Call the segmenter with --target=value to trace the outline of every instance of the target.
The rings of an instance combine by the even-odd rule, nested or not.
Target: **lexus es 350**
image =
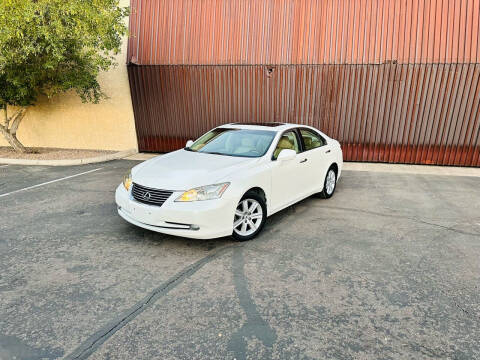
[[[250,240],[260,233],[266,221],[267,217],[315,193],[324,198],[329,198],[334,194],[337,182],[340,177],[343,163],[342,150],[338,142],[313,127],[280,123],[234,123],[215,128],[194,141],[188,141],[185,148],[153,158],[134,167],[115,191],[119,215],[132,224],[157,232],[185,237],[203,239],[231,236],[240,241]]]

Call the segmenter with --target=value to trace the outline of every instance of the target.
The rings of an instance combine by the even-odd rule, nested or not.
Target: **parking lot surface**
[[[253,241],[238,244],[229,238],[205,241],[172,237],[137,228],[123,221],[116,213],[114,191],[125,172],[137,162],[124,160],[101,164],[63,168],[7,166],[0,169],[0,359],[400,359],[480,359],[480,178],[353,171],[345,171],[333,198],[328,200],[310,198],[269,218],[263,233]]]

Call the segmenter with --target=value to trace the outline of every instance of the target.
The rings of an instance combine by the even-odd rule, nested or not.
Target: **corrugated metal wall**
[[[480,65],[392,65],[370,65],[242,66],[129,66],[133,101],[136,106],[136,118],[139,146],[142,150],[169,151],[182,147],[188,139],[198,136],[213,127],[227,122],[248,121],[283,121],[312,125],[341,140],[346,160],[459,165],[480,165],[480,145],[479,141],[480,123]]]
[[[136,64],[210,64],[214,65],[229,64],[378,64],[390,61],[401,63],[473,63],[480,62],[479,34],[480,0],[160,0],[154,1],[132,0],[131,34],[129,57]]]
[[[285,121],[313,125],[341,141],[346,160],[480,166],[480,103],[480,41],[479,34],[480,0],[161,0],[155,1],[133,0],[129,49],[129,73],[140,149],[146,151],[169,151],[183,146],[187,139],[196,137],[216,125],[236,121]]]

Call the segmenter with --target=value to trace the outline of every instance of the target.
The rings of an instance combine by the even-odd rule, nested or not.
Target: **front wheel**
[[[265,200],[255,192],[247,192],[242,198],[238,204],[235,212],[233,226],[233,231],[232,236],[239,241],[244,241],[251,240],[259,234],[265,224],[267,212]]]
[[[331,167],[327,172],[324,182],[324,186],[322,192],[318,193],[321,198],[327,199],[333,196],[334,192],[335,192],[337,176],[335,171]]]

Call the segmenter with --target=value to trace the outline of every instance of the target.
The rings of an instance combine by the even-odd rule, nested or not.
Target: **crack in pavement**
[[[247,339],[255,337],[261,341],[263,345],[271,350],[277,338],[276,332],[270,326],[262,317],[258,311],[255,303],[249,290],[245,272],[245,262],[242,248],[237,248],[233,250],[232,259],[232,263],[234,283],[240,305],[244,311],[247,319],[240,329],[233,333],[228,344],[228,350],[235,354],[235,359],[240,360],[246,359],[247,343]],[[271,352],[269,355],[263,358],[271,358]]]
[[[358,212],[385,217],[392,217],[396,218],[398,217],[424,224],[432,226],[445,230],[451,231],[465,235],[476,236],[480,236],[480,234],[466,232],[446,226],[434,223],[428,222],[424,220],[413,218],[403,215],[395,215],[383,213],[380,213],[368,210],[351,208],[339,207],[334,207],[330,206],[325,208]],[[448,292],[442,289],[438,288],[438,291],[444,296],[452,302],[455,307],[465,314],[475,319],[480,320],[480,316],[473,314],[458,303],[455,298],[448,294]],[[352,274],[339,267],[338,271],[342,271],[350,275],[359,277],[364,280],[368,280],[362,277],[357,274]],[[427,259],[425,254],[418,262],[418,264],[414,267],[418,268],[423,261]],[[408,233],[412,231],[406,232]],[[406,234],[402,235],[405,236]]]
[[[143,312],[154,304],[157,300],[165,295],[184,281],[192,276],[206,264],[214,260],[227,251],[238,246],[234,244],[223,247],[192,264],[183,269],[161,285],[152,291],[144,298],[112,320],[80,344],[75,350],[65,357],[65,359],[72,360],[77,360],[86,359],[114,334]]]
[[[104,343],[119,330],[156,302],[160,298],[167,294],[171,290],[193,275],[205,265],[222,255],[230,249],[242,248],[246,244],[242,243],[228,245],[223,247],[192,264],[183,269],[161,285],[152,291],[141,300],[105,325],[84,341],[64,359],[68,360],[81,360],[86,359],[91,355]],[[280,215],[274,216],[278,221],[282,220],[288,216],[288,210],[283,210]],[[264,230],[264,234],[275,233],[273,225]],[[277,336],[274,334],[273,343]],[[249,300],[253,303],[251,296]]]
[[[447,226],[435,223],[432,223],[421,219],[409,217],[409,216],[398,214],[391,214],[381,213],[363,209],[340,207],[327,206],[325,207],[321,207],[326,209],[341,210],[356,212],[385,217],[397,218],[401,218],[424,224],[441,228],[445,230],[455,232],[460,234],[473,236],[480,237],[480,233],[473,233],[464,231]]]

